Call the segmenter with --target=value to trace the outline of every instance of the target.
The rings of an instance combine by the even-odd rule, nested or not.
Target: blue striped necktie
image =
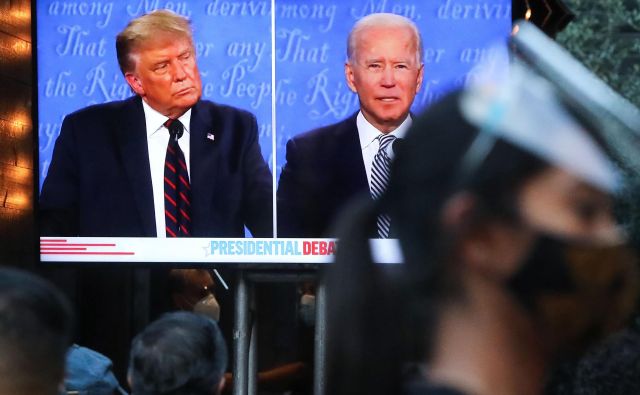
[[[164,126],[169,130],[170,136],[165,159],[164,178],[164,200],[166,233],[167,237],[179,237],[190,236],[191,228],[191,214],[190,209],[191,191],[185,158],[178,142],[184,131],[184,127],[179,120],[170,119],[165,122]]]
[[[378,200],[387,187],[389,179],[391,163],[391,159],[387,153],[387,149],[396,139],[396,137],[392,135],[385,135],[381,134],[377,138],[379,141],[379,147],[378,151],[374,157],[372,165],[371,178],[371,183],[370,187],[372,196],[374,200]],[[377,230],[379,238],[388,238],[390,229],[390,217],[386,214],[380,214],[377,219]]]

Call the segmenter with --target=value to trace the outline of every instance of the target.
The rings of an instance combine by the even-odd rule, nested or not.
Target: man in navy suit
[[[44,182],[39,202],[41,234],[59,236],[123,236],[164,237],[173,236],[170,222],[178,219],[168,205],[178,200],[167,193],[167,185],[178,186],[174,179],[167,181],[167,171],[173,171],[189,193],[176,195],[189,206],[176,205],[182,219],[190,221],[186,227],[181,223],[181,234],[204,237],[243,237],[246,225],[254,236],[272,237],[272,177],[259,149],[256,118],[246,111],[201,100],[202,83],[196,62],[191,28],[187,19],[162,9],[132,20],[116,39],[118,62],[127,82],[136,95],[131,99],[88,107],[67,116],[56,144],[47,177]],[[129,341],[133,329],[124,323],[114,326],[114,317],[131,315],[131,294],[135,284],[131,268],[95,267],[78,270],[77,299],[81,325],[79,338],[94,348],[107,351],[118,364],[118,344]],[[168,309],[167,269],[151,270],[150,291],[151,317]],[[221,296],[221,321],[232,319],[229,297]],[[170,151],[177,162],[168,161]]]
[[[345,76],[350,89],[359,96],[360,111],[346,120],[296,136],[287,143],[287,161],[281,173],[278,191],[278,237],[313,237],[336,236],[330,233],[330,226],[349,200],[359,195],[375,197],[372,176],[373,159],[379,151],[384,151],[385,157],[393,158],[393,144],[380,144],[382,136],[391,135],[390,141],[401,139],[411,124],[410,108],[423,80],[422,41],[418,29],[412,21],[399,15],[381,13],[368,15],[357,22],[349,34],[347,51],[348,59],[345,65]]]
[[[196,61],[191,29],[187,20],[169,11],[155,11],[134,20],[117,36],[116,45],[119,65],[128,83],[137,96],[127,100],[88,107],[66,117],[56,144],[47,177],[44,182],[40,199],[41,230],[43,235],[94,236],[139,236],[166,237],[167,216],[165,212],[164,172],[169,132],[164,124],[168,119],[177,120],[183,125],[183,132],[177,143],[184,154],[190,185],[190,235],[204,237],[243,237],[245,224],[255,236],[272,237],[272,181],[270,172],[260,152],[255,116],[245,111],[200,100],[202,85]]]

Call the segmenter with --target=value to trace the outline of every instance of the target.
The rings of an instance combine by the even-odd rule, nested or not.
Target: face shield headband
[[[638,271],[635,252],[630,249],[622,236],[604,240],[581,240],[534,229],[538,236],[528,255],[505,285],[532,315],[550,354],[555,360],[577,355],[590,345],[623,325],[636,306],[638,291]],[[456,190],[464,189],[488,156],[499,139],[523,149],[554,166],[562,168],[597,188],[612,194],[618,190],[620,182],[618,172],[605,153],[560,103],[549,84],[516,61],[511,65],[508,79],[498,84],[472,87],[461,96],[460,106],[463,116],[480,130],[461,159],[454,186]]]

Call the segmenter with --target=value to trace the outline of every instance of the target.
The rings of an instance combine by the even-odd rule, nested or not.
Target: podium
[[[95,237],[40,237],[40,256],[42,262],[72,263],[76,265],[101,263],[128,264],[149,268],[169,264],[175,268],[204,268],[231,267],[237,269],[237,282],[233,290],[234,298],[233,359],[231,364],[234,378],[233,395],[252,395],[257,392],[256,351],[249,320],[250,288],[254,282],[276,282],[299,281],[317,278],[318,284],[316,294],[316,325],[314,339],[314,395],[325,395],[326,327],[326,286],[323,276],[317,276],[322,268],[332,263],[340,241],[333,239],[316,239],[218,238],[117,238]],[[402,256],[396,240],[370,240],[373,260],[382,264],[394,264],[402,262]]]

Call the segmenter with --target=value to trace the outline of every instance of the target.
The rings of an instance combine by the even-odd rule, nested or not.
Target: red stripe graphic
[[[42,252],[41,255],[135,255],[135,252]]]
[[[103,243],[95,244],[75,243],[56,244],[52,244],[42,243],[39,245],[42,247],[54,246],[57,247],[62,245],[67,246],[80,246],[84,247],[101,246],[114,247],[117,245],[115,244],[111,244]]]
[[[116,243],[72,243],[67,241],[67,239],[41,239],[40,245],[41,251],[40,250],[41,255],[135,255],[136,252],[128,251],[93,251],[94,247],[98,247],[102,250],[106,247],[117,247]]]
[[[88,249],[85,247],[41,247],[41,251],[58,251],[56,250],[62,251],[66,250],[73,251],[85,251]]]

